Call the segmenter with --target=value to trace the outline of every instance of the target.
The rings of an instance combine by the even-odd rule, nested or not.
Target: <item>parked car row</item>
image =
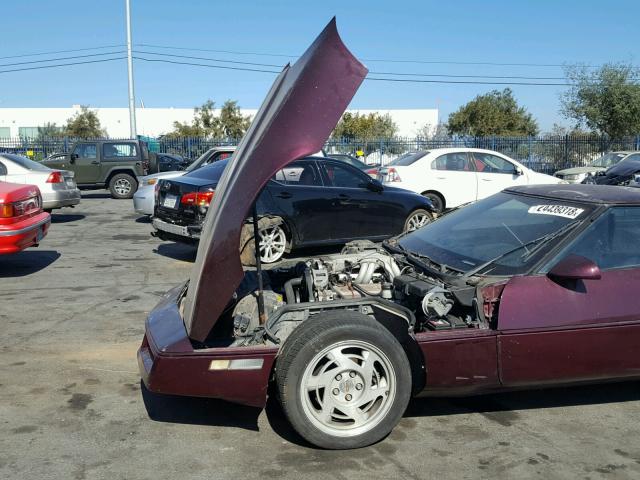
[[[50,214],[42,210],[42,199],[39,189],[34,185],[10,183],[5,181],[0,181],[0,255],[16,253],[30,247],[37,246],[47,233],[51,222]]]

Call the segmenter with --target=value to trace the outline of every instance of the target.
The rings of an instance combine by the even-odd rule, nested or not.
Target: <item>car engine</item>
[[[447,330],[462,328],[481,328],[486,323],[475,302],[475,286],[454,287],[435,277],[425,275],[408,263],[403,255],[393,254],[369,241],[357,241],[347,244],[341,253],[316,257],[289,267],[272,269],[264,272],[265,289],[263,294],[265,309],[268,319],[264,326],[259,323],[257,295],[253,292],[239,297],[231,313],[234,346],[253,345],[259,343],[276,344],[282,342],[301,322],[312,319],[315,314],[335,309],[351,309],[377,318],[381,316],[406,327],[412,332]]]

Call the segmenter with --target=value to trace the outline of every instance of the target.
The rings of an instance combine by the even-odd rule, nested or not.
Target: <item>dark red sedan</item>
[[[319,256],[290,267],[258,272],[242,270],[238,249],[242,226],[262,188],[275,173],[292,160],[319,150],[367,72],[341,44],[332,22],[297,63],[281,74],[223,175],[204,223],[197,258],[189,282],[169,292],[147,319],[145,335],[137,356],[144,384],[153,392],[218,398],[253,406],[265,406],[268,388],[273,382],[285,414],[297,432],[308,441],[323,448],[355,448],[374,443],[389,433],[401,418],[412,395],[466,395],[514,389],[640,378],[640,257],[640,190],[631,188],[588,185],[555,185],[516,187],[450,213],[417,230],[378,245],[367,242],[351,242],[340,254]]]
[[[37,187],[33,185],[16,184],[5,182],[0,182],[0,254],[6,254],[15,253],[29,247],[36,246],[47,233],[51,219],[50,215],[42,210],[42,202],[40,193]]]

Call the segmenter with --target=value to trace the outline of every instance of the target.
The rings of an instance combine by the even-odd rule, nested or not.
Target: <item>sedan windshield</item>
[[[627,155],[624,153],[608,153],[597,159],[592,162],[591,166],[596,167],[602,167],[607,168],[612,166],[616,164]]]
[[[567,201],[527,196],[509,193],[500,193],[444,216],[436,221],[399,239],[400,247],[418,257],[424,257],[434,263],[467,273],[502,275],[523,273],[556,243],[555,239],[562,236],[552,235],[558,231],[562,234],[569,228],[575,226],[591,212],[592,207]]]
[[[1,156],[20,166],[28,170],[33,171],[48,171],[52,169],[44,165],[29,159],[20,155],[10,154],[4,154]]]

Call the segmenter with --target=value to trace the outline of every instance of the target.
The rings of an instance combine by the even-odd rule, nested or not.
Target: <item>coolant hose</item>
[[[296,303],[295,293],[293,287],[302,285],[302,277],[294,278],[287,281],[284,285],[286,300],[288,304],[292,304]]]

